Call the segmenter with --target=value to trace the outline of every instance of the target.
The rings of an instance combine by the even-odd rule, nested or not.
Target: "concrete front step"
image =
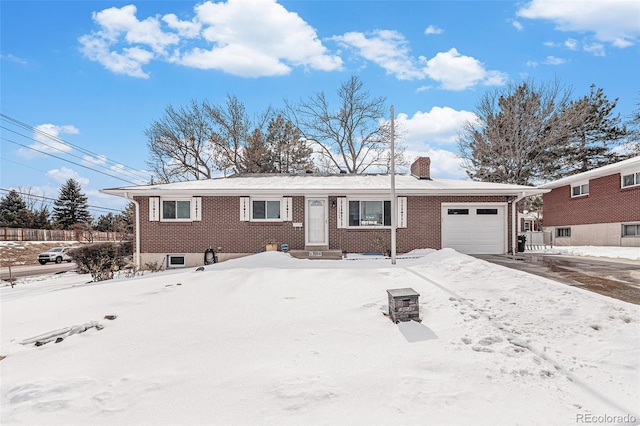
[[[289,252],[292,257],[300,259],[316,259],[333,260],[337,260],[342,259],[343,256],[342,251],[338,250],[290,250]]]

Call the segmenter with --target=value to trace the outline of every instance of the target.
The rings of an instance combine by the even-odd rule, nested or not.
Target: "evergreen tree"
[[[636,108],[633,112],[628,123],[629,127],[629,138],[625,143],[625,147],[629,157],[631,157],[640,155],[640,101],[636,104]],[[640,99],[640,92],[638,95]]]
[[[74,224],[91,222],[91,216],[88,210],[87,197],[81,193],[81,188],[79,183],[72,179],[68,179],[66,183],[61,186],[58,199],[54,203],[53,220],[55,224],[63,229],[70,229]]]
[[[93,225],[93,229],[100,232],[111,232],[116,231],[118,219],[119,218],[110,212],[105,215],[100,215]]]
[[[45,205],[39,209],[35,209],[29,210],[29,223],[28,227],[35,229],[50,229],[51,225],[49,219],[50,214],[48,209]]]
[[[292,121],[286,121],[281,115],[276,118],[271,120],[268,125],[268,132],[266,138],[266,144],[268,148],[269,163],[274,172],[279,173],[293,173],[313,169],[314,166],[311,157],[313,151],[302,137],[300,130],[294,127]]]
[[[27,227],[29,215],[26,204],[19,193],[12,189],[7,195],[0,200],[0,226],[16,228]]]
[[[570,131],[567,148],[562,157],[563,168],[554,176],[558,178],[590,170],[618,161],[618,156],[610,150],[610,145],[617,145],[627,134],[625,126],[621,124],[620,116],[612,114],[618,100],[609,101],[601,88],[596,89],[595,85],[591,85],[590,94],[570,103],[568,113],[575,117],[579,117],[574,128]]]

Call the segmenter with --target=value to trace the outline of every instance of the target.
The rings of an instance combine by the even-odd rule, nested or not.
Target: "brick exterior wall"
[[[621,188],[621,174],[615,174],[589,180],[589,195],[572,198],[570,185],[552,189],[549,193],[543,194],[543,225],[547,227],[622,222],[635,222],[640,221],[640,187]]]
[[[238,197],[207,197],[202,197],[202,221],[179,223],[149,221],[149,202],[147,197],[135,197],[140,206],[141,253],[203,253],[209,246],[224,253],[252,253],[264,251],[266,243],[276,243],[279,250],[281,243],[288,243],[290,250],[305,250],[305,234],[304,227],[294,228],[293,223],[304,223],[304,197],[293,197],[293,209],[292,222],[261,223],[240,221],[239,204]],[[505,202],[505,196],[487,196],[483,197],[463,196],[444,196],[422,197],[407,197],[407,228],[397,229],[397,248],[400,253],[421,248],[441,249],[441,203],[446,202]],[[336,196],[330,196],[328,202],[329,249],[356,253],[386,250],[390,248],[390,229],[337,229]],[[509,240],[511,242],[510,208],[507,208]]]

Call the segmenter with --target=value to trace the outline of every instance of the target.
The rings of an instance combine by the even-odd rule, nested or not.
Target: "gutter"
[[[124,192],[123,197],[130,200],[135,206],[136,215],[135,222],[135,243],[136,249],[135,251],[134,262],[137,268],[140,269],[140,212],[139,202],[135,201],[133,197],[130,197],[128,192]]]

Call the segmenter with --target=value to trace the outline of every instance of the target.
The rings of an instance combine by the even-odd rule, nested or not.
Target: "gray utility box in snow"
[[[410,288],[403,288],[399,289],[391,289],[387,290],[388,295],[389,315],[394,324],[400,321],[407,321],[414,320],[420,322],[419,313],[419,305],[418,301],[420,295],[414,290]]]

